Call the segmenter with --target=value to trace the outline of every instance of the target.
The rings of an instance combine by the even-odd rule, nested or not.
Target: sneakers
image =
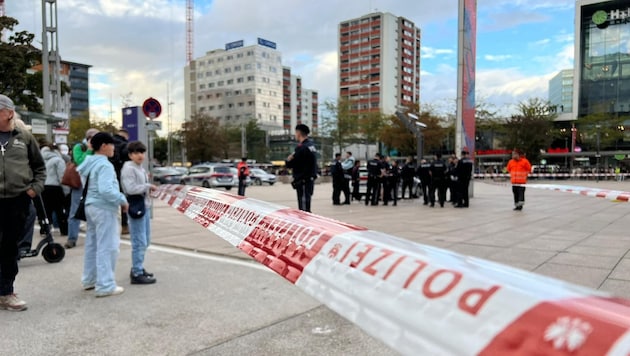
[[[124,288],[120,286],[116,286],[114,289],[114,290],[107,292],[98,292],[95,294],[97,298],[101,297],[105,297],[118,295],[123,293],[124,292]]]
[[[25,301],[19,299],[16,294],[9,294],[11,295],[0,296],[0,309],[8,310],[13,311],[22,311],[28,309]]]
[[[132,275],[131,278],[131,284],[152,284],[156,282],[156,279],[152,276],[150,276],[146,274],[142,274],[138,275]]]
[[[74,241],[72,241],[68,240],[64,245],[64,246],[66,249],[70,249],[76,246],[76,242]]]

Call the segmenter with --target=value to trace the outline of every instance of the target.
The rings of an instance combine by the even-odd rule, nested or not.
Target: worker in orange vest
[[[525,186],[528,176],[531,171],[531,164],[524,156],[522,152],[518,149],[514,149],[512,153],[512,159],[508,162],[507,169],[511,177],[512,189],[514,197],[515,208],[512,210],[518,211],[522,211],[525,199]]]
[[[238,195],[243,196],[245,195],[246,181],[246,180],[250,173],[247,163],[247,158],[243,156],[242,161],[238,163],[237,168],[239,184],[238,189]]]

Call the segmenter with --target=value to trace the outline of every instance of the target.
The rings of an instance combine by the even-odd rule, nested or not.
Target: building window
[[[236,72],[237,71],[241,71],[241,67],[242,66],[238,65],[234,67],[234,71]]]
[[[254,81],[255,77],[253,76],[248,76],[247,79],[249,81]]]
[[[242,83],[244,82],[244,78],[243,77],[239,77],[238,79],[237,77],[237,83]]]
[[[218,81],[217,83],[217,87],[218,85],[219,87],[224,85],[224,81]]]
[[[231,72],[231,68],[227,67],[229,68],[224,68],[224,73],[230,73]]]

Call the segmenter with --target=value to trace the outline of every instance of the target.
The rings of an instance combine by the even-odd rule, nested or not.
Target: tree
[[[518,107],[519,113],[508,118],[505,123],[498,128],[504,136],[503,144],[507,149],[517,148],[521,149],[532,163],[536,162],[540,159],[541,150],[547,149],[553,140],[552,127],[552,122],[556,115],[553,110],[550,104],[538,98],[534,98],[524,102],[519,103]]]
[[[417,140],[416,136],[411,132],[399,118],[394,115],[387,117],[384,125],[380,133],[380,141],[387,147],[398,150],[401,156],[414,155],[416,154]]]
[[[79,117],[75,117],[69,120],[70,130],[68,137],[68,143],[71,144],[75,143],[80,142],[85,138],[85,133],[91,126],[89,118],[89,114],[87,111],[82,113]]]
[[[382,112],[379,109],[378,111],[374,111],[360,112],[358,120],[359,126],[359,130],[366,144],[376,143],[381,135],[381,131],[385,124],[386,119]]]
[[[37,88],[30,88],[29,83],[37,82],[28,79],[35,75],[27,73],[27,71],[41,61],[41,51],[33,47],[32,44],[35,35],[28,32],[23,31],[15,33],[8,38],[8,42],[0,42],[0,93],[4,94],[12,98],[17,106],[25,106],[27,110],[35,112],[42,112],[42,107],[37,100]],[[13,29],[19,22],[13,18],[4,16],[0,18],[0,31],[13,31]]]
[[[338,148],[335,152],[341,152],[348,145],[357,141],[357,134],[359,125],[358,116],[352,109],[351,104],[348,99],[342,98],[336,102],[329,100],[324,103],[324,115],[322,115],[322,122],[320,126],[322,136],[331,137],[333,146]]]
[[[227,140],[220,127],[219,120],[200,114],[196,114],[188,121],[183,124],[183,131],[184,145],[186,149],[188,159],[193,162],[211,161],[222,157],[223,152],[221,148],[227,144]]]

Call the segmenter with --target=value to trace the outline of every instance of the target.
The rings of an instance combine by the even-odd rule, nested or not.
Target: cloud
[[[424,59],[428,59],[435,58],[439,56],[450,56],[455,55],[456,51],[452,49],[438,49],[430,47],[424,46],[422,47],[421,48],[421,58]]]
[[[507,60],[512,58],[514,56],[510,55],[484,55],[484,57],[483,58],[488,61],[498,62]]]

